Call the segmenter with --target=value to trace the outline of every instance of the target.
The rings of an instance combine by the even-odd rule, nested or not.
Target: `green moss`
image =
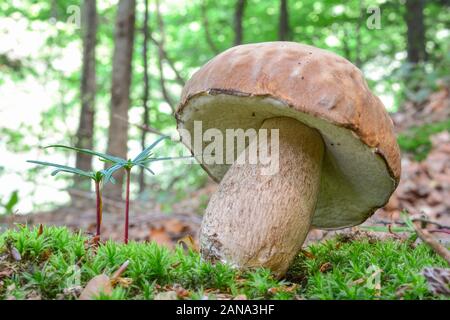
[[[395,299],[398,287],[406,286],[403,299],[426,299],[433,298],[428,292],[425,280],[420,271],[426,266],[445,266],[444,262],[424,245],[413,248],[407,243],[390,240],[371,243],[367,240],[342,242],[337,239],[309,246],[307,250],[313,255],[308,258],[302,254],[297,259],[284,280],[276,280],[268,270],[262,269],[240,272],[224,264],[211,264],[202,260],[197,252],[186,252],[180,247],[170,250],[153,243],[132,243],[125,245],[109,241],[94,248],[87,244],[87,237],[79,233],[73,233],[62,227],[46,227],[40,236],[37,228],[21,227],[4,232],[0,237],[0,268],[15,268],[15,273],[2,279],[3,284],[0,288],[0,300],[12,296],[23,300],[35,294],[44,299],[55,299],[70,287],[83,286],[93,277],[101,273],[112,274],[126,259],[131,261],[123,276],[132,279],[132,284],[127,287],[117,286],[110,297],[102,295],[99,299],[153,299],[157,293],[171,288],[176,285],[188,290],[187,298],[200,299],[205,296],[216,299],[218,295],[234,296],[244,295],[252,299],[290,299],[297,298],[328,299]],[[8,257],[8,246],[17,248],[23,259],[17,263]],[[380,276],[380,289],[370,285],[370,278],[378,269]],[[64,298],[72,300],[76,297],[66,293]],[[329,263],[329,270],[324,272],[323,265]]]

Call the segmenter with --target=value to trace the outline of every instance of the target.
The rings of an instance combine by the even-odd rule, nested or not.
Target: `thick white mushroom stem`
[[[201,254],[208,260],[228,262],[240,268],[261,267],[269,268],[279,277],[284,275],[301,247],[309,230],[318,195],[324,146],[320,133],[292,118],[281,117],[266,120],[260,128],[268,130],[270,135],[271,129],[279,129],[279,171],[272,175],[263,175],[260,170],[268,165],[256,164],[233,164],[222,180],[217,191],[212,197],[205,212],[200,233]],[[270,145],[272,139],[268,139],[268,150],[276,150],[275,146]],[[266,151],[260,144],[259,154]],[[277,158],[272,155],[272,160]]]

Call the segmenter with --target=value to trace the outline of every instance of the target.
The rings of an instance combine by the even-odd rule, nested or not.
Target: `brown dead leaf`
[[[327,263],[323,263],[320,267],[319,270],[322,274],[323,273],[330,271],[332,268],[332,264],[329,262],[325,262]]]
[[[0,279],[4,278],[9,277],[13,274],[14,274],[14,270],[12,268],[8,268],[8,269],[0,271]]]
[[[112,276],[111,278],[104,274],[98,275],[91,279],[83,290],[80,295],[79,300],[92,300],[102,292],[107,295],[111,294],[114,286],[119,284],[126,287],[132,283],[132,280],[128,278],[122,278],[121,275],[127,268],[129,264],[129,260],[126,260],[118,269]]]
[[[129,278],[118,277],[111,279],[111,283],[113,287],[117,285],[119,285],[126,288],[130,286],[131,285],[133,281],[132,278]]]
[[[308,251],[302,249],[300,252],[307,258],[310,259],[315,259],[316,257],[315,255]]]
[[[268,289],[267,292],[269,294],[273,295],[279,292],[280,290],[280,288],[276,287],[272,287]]]
[[[183,299],[184,299],[190,296],[191,294],[188,290],[184,289],[181,285],[177,284],[174,284],[173,287],[173,289],[176,293],[178,298]]]
[[[200,250],[198,245],[195,241],[191,235],[187,235],[179,240],[178,241],[177,243],[182,245],[185,250],[189,250],[190,249],[195,252],[199,252],[199,250]]]
[[[298,289],[299,285],[300,284],[294,283],[290,284],[292,285],[286,286],[285,286],[283,291],[286,292],[293,292]]]
[[[167,232],[164,226],[160,226],[158,227],[153,227],[150,229],[149,238],[150,241],[153,241],[161,245],[171,248],[173,247],[173,243],[171,238]]]
[[[90,249],[95,251],[97,249],[101,242],[100,240],[100,236],[96,235],[92,237],[85,241],[85,249]]]
[[[247,296],[244,294],[240,294],[233,298],[233,300],[248,300]]]
[[[42,223],[38,225],[40,226],[39,227],[37,235],[38,237],[42,235],[43,231],[43,227]]]
[[[267,293],[273,295],[280,292],[285,292],[289,293],[294,291],[298,288],[298,284],[292,283],[294,284],[282,286],[269,288]]]
[[[429,290],[432,294],[437,295],[441,294],[446,296],[450,296],[450,269],[427,267],[422,272],[428,283]]]
[[[52,254],[51,250],[50,249],[46,249],[48,250],[45,250],[41,253],[39,257],[40,257],[41,261],[47,261],[49,259]]]
[[[164,224],[166,231],[175,235],[178,235],[185,231],[187,228],[187,227],[183,222],[178,219],[169,219],[171,220],[167,220]]]
[[[93,300],[101,293],[108,295],[112,294],[113,288],[109,277],[104,274],[96,276],[89,281],[86,286],[81,293],[78,300]]]

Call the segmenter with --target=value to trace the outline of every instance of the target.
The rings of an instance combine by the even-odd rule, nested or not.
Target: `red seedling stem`
[[[96,229],[97,227],[96,234],[99,238],[101,233],[102,213],[102,201],[100,187],[100,182],[95,180],[96,203],[96,208],[97,222]]]
[[[124,243],[126,244],[128,243],[128,239],[129,219],[129,205],[130,183],[130,170],[132,169],[126,169],[126,199],[125,218],[125,222],[124,239]]]

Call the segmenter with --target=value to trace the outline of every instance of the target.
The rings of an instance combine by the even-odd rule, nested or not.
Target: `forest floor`
[[[449,271],[443,268],[447,263],[424,244],[417,244],[415,234],[406,234],[400,238],[380,239],[376,234],[367,232],[349,233],[319,243],[311,244],[301,251],[284,279],[280,280],[274,278],[269,270],[260,268],[244,271],[239,271],[226,264],[212,264],[203,260],[195,250],[178,246],[174,251],[153,242],[132,242],[126,245],[112,241],[100,242],[81,233],[74,233],[63,227],[36,227],[32,229],[22,227],[15,230],[9,230],[0,236],[0,299],[115,299],[154,299],[159,300],[194,299],[206,300],[210,299],[235,300],[260,299],[446,299],[450,293],[444,282]]]

